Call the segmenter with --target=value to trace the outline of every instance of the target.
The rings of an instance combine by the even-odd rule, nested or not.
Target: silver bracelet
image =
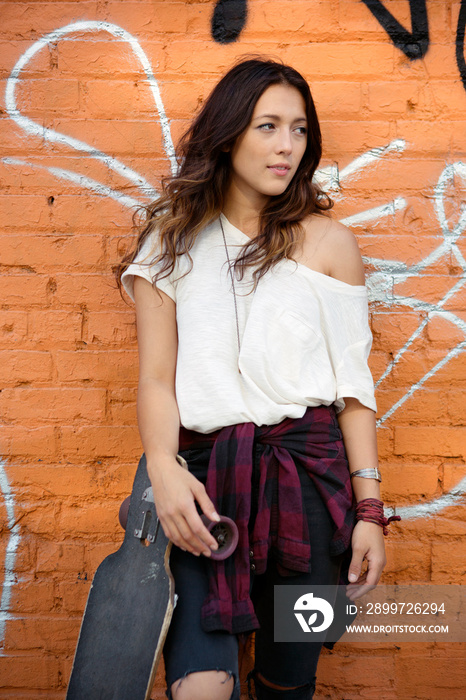
[[[374,468],[368,468],[357,470],[351,473],[350,476],[352,478],[356,476],[364,478],[375,479],[381,482],[382,480],[381,474],[378,468],[376,467]]]

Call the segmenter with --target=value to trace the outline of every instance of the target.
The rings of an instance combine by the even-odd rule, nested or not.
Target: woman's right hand
[[[197,502],[206,516],[211,520],[218,521],[219,517],[211,500],[207,494],[204,485],[192,474],[178,463],[174,457],[167,457],[162,460],[157,460],[157,467],[148,464],[148,470],[152,486],[157,513],[165,534],[176,546],[197,556],[201,554],[210,557],[212,550],[218,549],[218,544],[203,523],[195,505]]]

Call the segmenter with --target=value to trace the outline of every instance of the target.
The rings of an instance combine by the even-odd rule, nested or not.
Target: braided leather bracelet
[[[388,526],[390,522],[402,520],[399,515],[395,515],[391,516],[387,519],[384,515],[383,506],[383,501],[373,498],[367,498],[358,502],[356,506],[356,521],[362,520],[368,522],[372,522],[382,527],[384,536],[388,535]]]

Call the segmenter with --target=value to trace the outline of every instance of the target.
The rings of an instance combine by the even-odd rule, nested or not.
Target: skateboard
[[[124,540],[119,550],[105,558],[96,571],[86,604],[66,697],[67,700],[149,700],[165,639],[176,603],[174,583],[169,566],[171,543],[165,535],[157,516],[144,454],[137,468],[131,496],[123,502],[119,516],[125,531]],[[235,523],[228,518],[222,518],[220,524],[205,519],[206,525],[218,542],[220,548],[213,554],[218,558],[225,558],[233,552],[239,539]],[[178,455],[179,463],[187,467],[185,460]]]

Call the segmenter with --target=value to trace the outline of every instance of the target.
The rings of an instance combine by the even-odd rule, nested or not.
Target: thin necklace
[[[224,229],[222,221],[221,214],[219,220],[223,238],[229,269],[232,284],[234,303],[236,323],[237,336],[238,352],[238,356],[241,348],[239,326],[237,305],[236,292],[233,272],[228,251]],[[241,372],[240,368],[239,370],[240,374]]]

